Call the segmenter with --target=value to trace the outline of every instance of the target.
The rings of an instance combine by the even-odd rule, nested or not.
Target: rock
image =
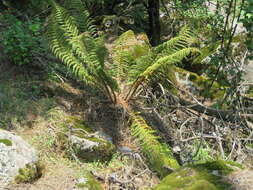
[[[153,189],[154,190],[210,190],[231,190],[232,184],[225,177],[235,170],[240,168],[241,166],[235,163],[218,160],[218,161],[209,162],[202,164],[190,165],[182,167],[164,178],[158,186]]]
[[[244,73],[243,78],[246,82],[247,81],[251,83],[253,82],[253,61],[251,61],[246,65],[244,66],[245,74]]]
[[[69,139],[70,141],[70,143],[75,152],[76,156],[87,161],[96,161],[94,160],[106,161],[111,159],[111,157],[115,150],[115,146],[111,143],[105,140],[100,137],[92,137],[84,136],[80,137],[73,135],[71,135]]]
[[[227,176],[228,181],[232,184],[233,190],[252,190],[253,184],[253,170],[247,169],[243,169],[245,170],[240,170],[233,172]]]
[[[37,171],[37,167],[38,157],[36,150],[33,148],[26,142],[20,137],[13,134],[7,131],[1,130],[0,131],[0,186],[4,186],[15,180],[17,176],[22,176],[22,170],[30,168],[36,168],[35,170]]]
[[[75,190],[103,190],[102,186],[100,184],[91,174],[87,173],[83,176],[83,177],[78,179],[76,183],[76,187],[77,185],[78,189]]]
[[[58,133],[58,138],[60,142],[65,150],[71,150],[72,154],[85,161],[106,161],[110,160],[112,156],[116,149],[112,142],[112,138],[106,134],[100,131],[96,132],[90,127],[82,121],[77,118],[73,117],[69,117],[66,121],[62,126],[62,131]]]
[[[120,146],[122,147],[118,147],[118,149],[121,153],[126,154],[130,154],[135,152],[130,148],[125,146]]]
[[[218,83],[214,81],[211,89],[209,90],[207,90],[212,82],[212,80],[207,77],[203,75],[199,75],[196,73],[185,70],[179,67],[174,67],[174,70],[176,75],[176,79],[179,85],[183,86],[184,87],[190,91],[193,94],[198,96],[199,95],[215,100],[219,100],[220,99],[224,96],[225,92],[225,88],[227,88],[228,87],[222,86]]]

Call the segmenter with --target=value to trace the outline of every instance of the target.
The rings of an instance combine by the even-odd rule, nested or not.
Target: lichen
[[[15,178],[14,181],[17,183],[30,183],[34,181],[40,177],[42,176],[42,172],[44,168],[43,164],[40,163],[42,162],[38,162],[35,164],[28,164],[23,168],[19,169],[19,173],[18,174]]]
[[[158,186],[152,190],[179,190],[177,189],[184,190],[202,190],[206,189],[211,190],[229,190],[231,184],[226,181],[223,177],[234,171],[234,167],[241,167],[237,163],[231,162],[227,162],[220,160],[211,162],[207,162],[202,164],[191,165],[185,166],[177,170],[171,174],[165,177]]]

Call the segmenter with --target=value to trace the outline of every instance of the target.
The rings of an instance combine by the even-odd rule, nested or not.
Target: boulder
[[[37,176],[36,171],[37,171],[38,155],[35,149],[32,147],[20,137],[15,135],[10,132],[2,130],[0,130],[0,186],[3,186],[8,184],[16,179],[17,176],[20,179],[19,182],[22,182],[21,178],[23,179],[26,177],[30,178],[36,176]],[[33,173],[33,176],[23,176],[24,172],[23,172],[25,170],[27,175],[27,173]],[[27,182],[28,179],[23,180]],[[31,168],[32,172],[29,172]]]
[[[241,167],[240,165],[232,162],[227,162],[219,160],[218,161],[206,162],[208,163],[190,165],[182,167],[164,178],[158,186],[153,189],[154,190],[205,190],[229,190],[233,187],[231,181],[227,180],[227,176],[237,169],[238,171]]]

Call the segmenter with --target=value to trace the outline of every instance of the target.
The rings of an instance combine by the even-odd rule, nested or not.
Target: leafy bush
[[[34,56],[39,50],[40,45],[41,41],[40,35],[41,23],[39,19],[35,19],[30,21],[22,21],[17,18],[13,15],[9,14],[2,14],[4,15],[0,15],[0,23],[4,25],[4,30],[0,31],[0,37],[1,45],[3,45],[3,51],[5,55],[9,58],[11,62],[17,65],[22,65],[30,63],[33,60]]]

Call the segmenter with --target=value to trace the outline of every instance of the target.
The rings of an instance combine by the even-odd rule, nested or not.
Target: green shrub
[[[6,13],[8,14],[4,14],[0,15],[0,23],[4,26],[4,30],[0,31],[0,38],[1,44],[3,47],[3,53],[9,58],[11,62],[17,65],[22,65],[27,64],[33,61],[34,55],[38,52],[40,48],[41,40],[40,35],[41,23],[39,19],[37,19],[26,21],[22,21],[17,18],[14,15]]]

